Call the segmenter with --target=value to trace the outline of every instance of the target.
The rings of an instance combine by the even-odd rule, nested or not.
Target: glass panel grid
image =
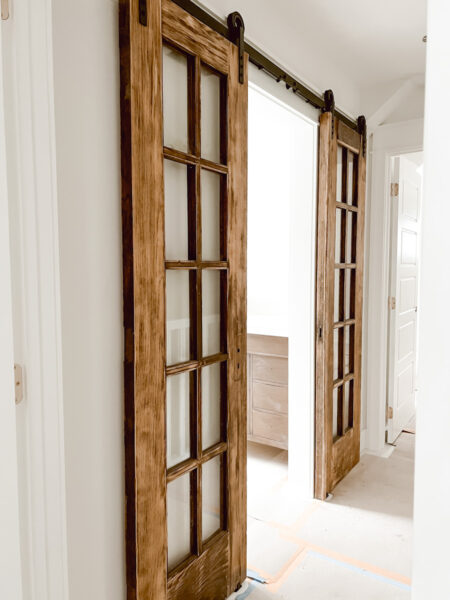
[[[175,104],[181,112],[186,105],[187,123],[185,128],[183,115],[177,115],[174,122],[181,126],[182,141],[170,142],[171,125],[164,123],[165,165],[166,268],[167,372],[166,409],[167,429],[168,505],[169,570],[173,568],[190,554],[202,554],[202,542],[219,530],[226,528],[225,489],[227,447],[217,445],[226,440],[227,375],[226,348],[226,319],[227,273],[226,260],[227,153],[226,148],[226,77],[218,74],[193,57],[186,56],[187,96]],[[174,70],[178,69],[184,86],[183,54],[177,58]],[[164,120],[173,108],[171,101],[164,103]],[[181,512],[178,520],[174,516],[175,497]],[[187,510],[187,478],[190,482],[190,504]],[[190,547],[188,552],[187,516],[189,511]],[[196,77],[196,68],[201,68],[200,77]],[[187,379],[189,379],[189,401],[187,397]],[[178,538],[174,533],[178,525],[180,529]],[[183,508],[178,504],[181,493]]]

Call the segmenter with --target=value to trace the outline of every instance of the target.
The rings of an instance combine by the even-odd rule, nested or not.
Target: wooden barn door
[[[246,285],[247,55],[240,62],[238,48],[168,0],[122,1],[120,18],[121,48],[122,146],[125,318],[127,565],[128,600],[223,600],[240,585],[246,577]]]
[[[360,452],[361,360],[363,275],[365,182],[366,172],[365,147],[365,122],[363,118],[358,119],[359,131],[355,131],[334,117],[333,110],[322,113],[320,120],[318,204],[317,283],[316,390],[316,441],[315,496],[323,500],[344,476],[359,462]]]

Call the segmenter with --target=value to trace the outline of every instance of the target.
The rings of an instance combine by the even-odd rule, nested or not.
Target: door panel
[[[239,83],[237,48],[169,0],[147,2],[147,26],[140,24],[137,2],[122,2],[121,19],[124,269],[125,331],[127,544],[128,599],[225,599],[246,577],[246,266],[247,68],[245,64],[243,85]]]
[[[364,136],[334,118],[332,112],[324,112],[320,118],[318,221],[317,266],[316,414],[316,449],[315,496],[324,499],[359,460],[360,440],[361,338],[364,226],[365,156]]]
[[[390,300],[389,331],[388,393],[388,404],[387,435],[388,442],[392,444],[414,415],[415,405],[417,338],[417,318],[419,258],[419,242],[422,181],[415,164],[404,156],[394,159],[393,180],[392,190],[396,192],[391,197],[391,221]]]

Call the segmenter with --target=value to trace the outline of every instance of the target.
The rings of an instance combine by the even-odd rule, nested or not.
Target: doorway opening
[[[423,152],[415,152],[391,157],[390,162],[390,227],[388,327],[386,410],[386,441],[393,445],[402,432],[415,433],[415,418],[417,383],[418,351],[419,290],[421,242],[420,232],[421,226],[421,209],[423,166]]]
[[[283,101],[251,83],[249,89],[248,232],[248,311],[247,315],[248,391],[247,463],[248,571],[250,578],[269,583],[277,582],[292,558],[292,548],[280,538],[274,524],[288,528],[294,525],[313,496],[314,472],[314,360],[315,284],[317,125]]]

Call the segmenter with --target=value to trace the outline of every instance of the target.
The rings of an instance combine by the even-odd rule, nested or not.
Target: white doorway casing
[[[298,496],[304,498],[313,498],[314,466],[314,367],[316,184],[317,124],[281,100],[280,87],[276,88],[277,97],[265,91],[266,84],[273,82],[265,76],[263,80],[257,78],[258,86],[249,84],[249,195],[248,312],[248,333],[287,337],[289,346],[288,407],[288,466],[289,484]],[[260,74],[251,68],[250,77]],[[284,94],[290,101],[292,95]]]
[[[412,120],[378,127],[373,134],[371,142],[371,182],[367,207],[366,252],[364,292],[363,359],[362,394],[363,401],[362,412],[362,426],[365,450],[377,454],[383,454],[385,444],[386,426],[385,422],[386,410],[388,327],[389,269],[390,220],[390,165],[392,157],[411,152],[423,151],[423,119]]]
[[[388,393],[387,442],[393,443],[414,415],[415,411],[417,356],[418,295],[420,260],[420,232],[422,180],[418,165],[409,158],[415,155],[402,155],[393,159],[393,165],[391,185],[391,233],[389,319],[388,372]]]

